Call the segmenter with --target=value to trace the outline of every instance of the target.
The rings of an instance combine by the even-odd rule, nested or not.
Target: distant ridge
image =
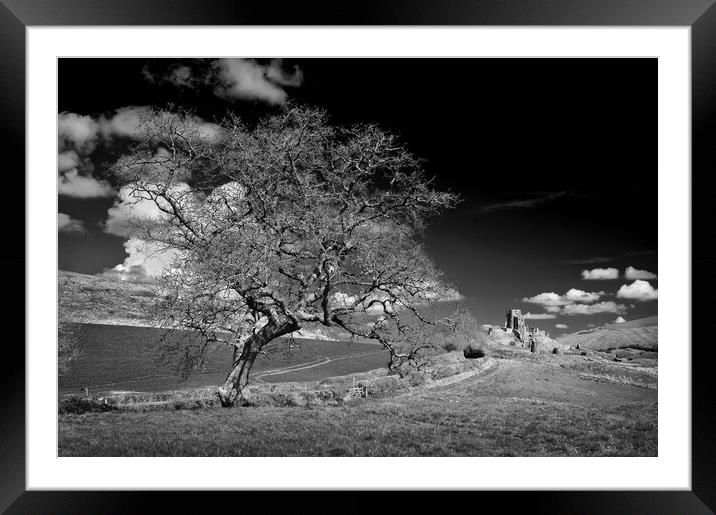
[[[144,327],[159,327],[162,321],[152,315],[152,308],[157,300],[157,291],[151,284],[126,281],[107,275],[92,275],[60,270],[58,274],[58,300],[60,311],[69,320],[76,323]],[[352,338],[338,327],[321,327],[316,325],[307,327],[291,334],[294,338],[333,341],[365,341],[360,338]],[[364,340],[368,343],[376,343],[371,340]]]
[[[624,348],[630,348],[642,350],[658,351],[658,316],[653,316],[621,323],[614,323],[591,329],[584,330],[559,337],[557,341],[561,343],[570,345],[573,349],[578,345],[580,349],[597,350],[608,350]]]

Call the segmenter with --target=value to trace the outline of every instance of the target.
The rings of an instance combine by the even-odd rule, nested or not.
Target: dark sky
[[[522,302],[522,298],[550,292],[561,295],[571,289],[604,293],[598,301],[622,304],[622,316],[628,320],[656,314],[658,302],[614,297],[619,288],[634,281],[623,277],[627,265],[657,274],[657,60],[646,59],[317,59],[285,60],[280,68],[288,72],[298,65],[302,76],[301,86],[280,85],[291,100],[324,106],[336,122],[374,122],[399,134],[415,154],[424,159],[427,170],[437,177],[437,187],[459,192],[465,198],[460,207],[431,222],[427,235],[428,250],[462,294],[478,319],[484,323],[501,323],[507,307],[521,308],[525,312],[545,314],[544,306]],[[171,81],[158,79],[181,64],[201,68],[206,63],[137,59],[61,59],[59,66],[59,111],[110,118],[117,107],[174,104],[195,108],[198,115],[209,121],[232,109],[248,117],[269,108],[265,101],[220,98],[208,87],[179,87]],[[114,197],[83,199],[60,195],[58,211],[84,223],[85,232],[59,232],[59,268],[97,274],[125,260],[124,238],[103,233],[102,225]],[[555,335],[616,320],[617,312],[586,315],[556,314],[556,318],[531,321]],[[127,142],[117,139],[99,144],[90,157],[97,178]],[[619,268],[618,280],[582,280],[582,269]],[[267,70],[268,59],[257,62]],[[148,81],[146,70],[156,79]]]

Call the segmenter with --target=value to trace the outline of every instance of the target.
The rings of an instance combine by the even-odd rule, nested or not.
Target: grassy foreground
[[[416,389],[393,398],[356,400],[337,407],[273,407],[141,412],[88,413],[80,415],[61,415],[59,419],[59,456],[657,456],[657,390],[633,385],[589,379],[570,369],[569,359],[577,359],[565,356],[560,361],[503,359],[490,371],[459,383],[432,389]]]

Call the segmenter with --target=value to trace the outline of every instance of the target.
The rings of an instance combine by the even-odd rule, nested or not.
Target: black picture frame
[[[716,165],[716,0],[458,0],[409,0],[345,2],[264,2],[237,0],[0,0],[0,103],[3,122],[0,126],[6,155],[15,165],[6,165],[6,186],[20,205],[13,212],[24,212],[24,193],[25,138],[25,30],[28,26],[97,25],[424,25],[691,26],[692,44],[692,278],[692,305],[708,315],[715,302],[708,297],[714,286],[713,270],[716,259],[708,250],[714,237],[714,204],[708,180]],[[257,501],[266,510],[287,499],[284,495],[239,493],[69,492],[45,491],[25,491],[25,353],[17,338],[6,339],[2,380],[0,427],[0,507],[6,513],[138,513],[155,510],[152,504],[162,505],[162,511],[192,513],[211,502],[234,502],[235,496],[242,496],[241,504]],[[707,335],[692,340],[692,487],[691,491],[485,492],[460,494],[450,503],[478,502],[483,511],[487,503],[498,502],[502,511],[528,506],[530,513],[714,513],[716,509],[716,443],[712,422],[716,403],[709,387],[716,346]],[[33,272],[25,267],[24,227],[17,223],[6,228],[16,248],[11,257],[0,257],[12,292],[16,312],[6,311],[7,323],[21,328],[19,321],[24,319],[24,276]],[[333,493],[321,494],[321,504],[332,511],[338,505],[342,511],[362,512],[385,506],[384,501],[354,492],[332,501]],[[414,493],[398,502],[402,512],[424,505],[424,493]],[[323,510],[303,494],[293,495],[290,501],[299,512],[311,505],[311,513]]]

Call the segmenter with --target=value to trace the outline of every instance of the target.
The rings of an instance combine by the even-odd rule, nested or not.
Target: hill
[[[153,312],[153,307],[158,299],[159,292],[150,284],[125,281],[109,276],[91,275],[60,270],[58,274],[58,301],[60,313],[64,313],[71,322],[90,324],[114,325],[140,327],[159,327],[163,321]],[[335,327],[308,326],[294,333],[292,337],[314,340],[339,341],[360,341],[360,338],[352,338],[344,331]],[[367,340],[363,343],[376,343]]]
[[[71,322],[151,327],[159,325],[159,321],[151,318],[152,307],[157,299],[157,291],[149,284],[124,281],[109,277],[96,275],[91,275],[59,270],[58,275],[58,302],[59,312],[65,315]]]
[[[618,323],[609,324],[596,328],[581,331],[560,337],[557,341],[561,343],[569,345],[573,348],[604,351],[627,348],[648,351],[658,351],[658,317],[654,316],[616,324]]]

